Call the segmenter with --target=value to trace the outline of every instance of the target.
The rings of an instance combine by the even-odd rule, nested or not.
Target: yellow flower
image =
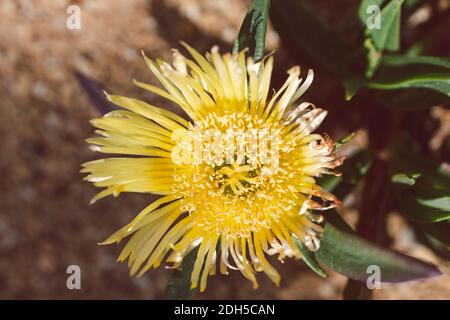
[[[180,106],[191,121],[171,112],[139,100],[120,96],[107,95],[111,101],[124,109],[111,112],[91,122],[101,137],[87,139],[95,151],[133,156],[108,158],[84,163],[82,172],[88,173],[87,180],[105,189],[94,197],[93,202],[108,195],[118,196],[122,192],[136,192],[154,194],[163,196],[145,208],[128,224],[109,237],[103,244],[110,244],[132,235],[119,257],[119,262],[128,259],[132,275],[141,275],[151,267],[157,268],[164,260],[178,268],[188,253],[197,248],[198,252],[191,278],[192,289],[200,285],[201,292],[205,289],[208,275],[215,274],[217,263],[222,274],[227,274],[228,268],[238,270],[257,287],[256,272],[262,271],[278,285],[281,277],[265,256],[277,254],[282,262],[285,256],[299,258],[301,254],[294,243],[294,238],[300,240],[311,250],[318,250],[322,231],[320,214],[308,211],[329,209],[338,203],[336,198],[316,184],[314,177],[330,173],[343,161],[335,158],[335,144],[328,136],[312,133],[321,123],[326,115],[325,111],[306,102],[295,103],[312,83],[313,73],[311,69],[302,83],[299,66],[292,68],[284,85],[269,98],[270,82],[273,63],[272,56],[257,64],[243,51],[237,54],[220,54],[215,46],[205,57],[184,43],[192,58],[187,58],[175,50],[172,65],[160,60],[153,61],[145,57],[146,63],[165,89],[135,81],[136,85],[159,95]],[[235,143],[225,143],[230,137]]]

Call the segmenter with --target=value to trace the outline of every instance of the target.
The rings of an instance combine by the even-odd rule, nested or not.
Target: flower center
[[[217,181],[217,187],[226,195],[232,196],[236,195],[240,196],[245,195],[251,192],[255,192],[260,184],[259,173],[260,170],[251,165],[246,165],[233,164],[229,165],[217,166],[214,169],[213,180]]]
[[[215,114],[208,116],[204,121],[197,123],[184,134],[185,138],[182,158],[192,161],[175,167],[175,177],[174,193],[182,198],[184,209],[196,220],[196,225],[203,226],[206,231],[219,233],[223,236],[246,237],[250,236],[252,231],[268,228],[286,212],[297,212],[306,197],[293,187],[291,181],[292,175],[289,155],[277,147],[287,144],[278,133],[272,134],[281,127],[278,123],[268,123],[255,116],[233,113],[219,116]],[[216,137],[220,143],[207,137]],[[226,143],[234,139],[234,144]],[[239,143],[239,139],[244,145]]]

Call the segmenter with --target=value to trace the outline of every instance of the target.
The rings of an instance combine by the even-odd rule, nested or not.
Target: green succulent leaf
[[[424,223],[441,221],[450,219],[449,194],[437,195],[438,191],[431,190],[434,194],[432,199],[434,202],[429,199],[421,199],[414,188],[408,188],[398,192],[398,197],[397,197],[401,211],[411,219],[415,221]]]
[[[383,50],[395,51],[399,49],[400,37],[400,17],[403,0],[390,0],[383,8],[380,13],[381,17],[381,29],[367,29],[367,33],[373,40],[378,50],[382,51]]]
[[[313,252],[312,252],[302,244],[302,242],[296,238],[294,238],[294,241],[297,247],[302,254],[302,257],[307,266],[317,274],[323,278],[326,278],[327,276],[326,272],[321,268],[316,259]]]
[[[365,70],[354,70],[352,74],[346,77],[343,82],[346,92],[345,96],[346,100],[350,100],[357,92],[361,88],[367,85],[367,80],[372,78],[379,67],[385,51],[398,51],[400,42],[400,17],[403,0],[393,0],[389,1],[381,0],[363,0],[360,4],[357,14],[365,38],[361,46],[356,52],[356,56],[352,59],[358,61],[357,57],[362,58],[362,64]]]
[[[438,92],[448,97],[450,96],[450,59],[431,56],[388,55],[382,58],[381,68],[374,79],[366,83],[367,87],[380,90],[391,90],[419,88],[430,89]]]
[[[373,28],[369,28],[369,22],[367,19],[367,8],[371,5],[377,5],[378,7],[385,1],[363,1],[359,10],[359,16],[361,21],[364,25],[366,38],[364,45],[367,52],[367,62],[366,77],[370,78],[373,76],[379,65],[384,51],[398,51],[400,44],[400,31],[401,11],[403,0],[391,0],[382,8],[378,15],[372,17],[376,19],[378,18],[380,22],[379,29],[375,24]]]
[[[420,176],[420,173],[411,174],[399,173],[397,174],[392,175],[391,179],[393,183],[406,185],[411,186],[415,184],[417,180]]]
[[[447,212],[447,216],[450,216],[450,192],[442,190],[433,190],[428,189],[424,190],[420,190],[417,194],[417,200],[419,204],[432,208],[437,209],[443,212]]]
[[[237,52],[246,48],[248,48],[255,61],[258,61],[262,59],[264,55],[266,32],[268,23],[270,0],[253,0],[245,16],[239,32],[238,37],[234,43],[233,52]]]
[[[81,89],[85,92],[91,103],[97,110],[101,115],[103,115],[112,111],[117,110],[118,107],[106,98],[105,91],[105,87],[99,82],[95,80],[90,78],[79,71],[75,71],[74,75]]]
[[[368,266],[378,266],[381,272],[380,277],[381,282],[401,282],[436,276],[441,272],[434,266],[430,264],[398,252],[383,248],[360,237],[352,232],[348,232],[328,222],[325,225],[324,235],[322,239],[320,248],[315,254],[318,261],[335,271],[355,280],[362,281],[366,281],[371,274],[368,270]]]
[[[431,89],[442,93],[449,97],[450,97],[450,72],[446,73],[439,73],[419,74],[405,77],[400,79],[392,80],[376,81],[372,81],[367,83],[367,87],[374,89],[383,90],[392,90],[410,88],[422,88]]]
[[[428,223],[446,220],[450,218],[450,177],[443,173],[438,163],[432,161],[419,155],[416,150],[417,146],[414,141],[404,135],[396,141],[391,148],[391,157],[390,166],[391,182],[393,183],[398,205],[402,213],[412,220],[417,222]]]
[[[450,69],[450,58],[437,57],[433,56],[421,56],[399,55],[385,55],[382,60],[383,65],[392,66],[399,66],[422,65],[432,65]]]

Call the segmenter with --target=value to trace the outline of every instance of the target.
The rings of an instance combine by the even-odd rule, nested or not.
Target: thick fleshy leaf
[[[382,60],[383,65],[392,66],[418,65],[432,65],[450,69],[450,59],[441,57],[429,56],[420,56],[398,55],[385,55]]]
[[[411,186],[415,184],[417,180],[417,179],[420,175],[420,173],[410,174],[403,173],[400,173],[392,175],[391,179],[393,183],[407,185],[407,186]]]
[[[80,86],[89,98],[91,102],[102,115],[114,110],[119,108],[116,106],[106,98],[104,86],[98,82],[86,76],[79,71],[75,71],[75,76]]]
[[[422,198],[420,194],[417,194],[417,190],[413,188],[408,188],[400,191],[397,198],[401,211],[411,219],[415,221],[427,223],[432,222],[436,222],[450,219],[449,201],[450,197],[448,193],[443,193],[436,190],[430,190],[429,195],[435,202]]]
[[[397,90],[401,92],[392,95],[384,95],[384,101],[389,101],[389,106],[401,107],[412,109],[416,109],[435,105],[445,103],[450,95],[450,59],[441,57],[427,56],[387,55],[382,58],[379,70],[375,77],[370,81],[365,79],[357,78],[353,79],[354,83],[348,83],[346,84],[348,98],[352,96],[359,88],[363,86],[374,89],[381,90]]]
[[[302,257],[307,266],[315,272],[315,273],[324,278],[328,277],[327,276],[326,272],[321,268],[316,259],[313,252],[312,252],[302,244],[303,243],[296,238],[294,238],[294,241],[297,247],[302,254]]]
[[[346,91],[345,96],[346,100],[350,100],[357,92],[358,90],[366,85],[368,79],[372,78],[380,65],[381,60],[385,51],[398,51],[400,42],[400,19],[402,0],[393,0],[389,1],[383,0],[361,0],[357,13],[361,27],[365,35],[365,38],[360,50],[365,52],[364,64],[365,66],[365,71],[356,73],[342,80]]]
[[[432,73],[418,74],[404,77],[399,79],[391,80],[375,80],[367,83],[367,87],[374,89],[383,90],[392,90],[410,88],[424,88],[434,90],[442,93],[449,97],[450,97],[450,72],[445,73]]]
[[[180,269],[174,270],[166,288],[165,297],[166,300],[186,300],[191,298],[196,291],[196,289],[191,289],[191,275],[193,270],[197,255],[198,247],[193,250],[184,258]]]
[[[366,281],[371,274],[369,266],[378,266],[380,269],[380,282],[401,282],[436,276],[442,274],[435,266],[398,252],[383,248],[364,239],[353,233],[347,232],[327,222],[325,225],[325,229],[320,248],[315,254],[318,261],[335,271],[355,280],[362,281]]]
[[[450,217],[450,192],[447,190],[432,190],[428,189],[424,189],[418,190],[416,194],[418,203],[424,206],[440,210],[444,212],[448,212],[448,216]]]
[[[400,19],[401,7],[403,3],[403,0],[391,0],[384,6],[380,13],[381,15],[380,28],[367,29],[367,33],[373,40],[378,50],[382,51],[383,50],[395,51],[399,49],[400,31]]]
[[[236,52],[248,48],[255,61],[258,61],[262,59],[264,55],[266,33],[268,21],[270,2],[270,0],[253,0],[245,16],[237,38],[234,44],[233,51]]]
[[[450,178],[440,170],[439,164],[420,156],[416,151],[417,147],[414,141],[406,137],[401,137],[392,145],[391,149],[390,173],[400,211],[413,221],[427,223],[446,220],[450,218]]]
[[[392,51],[396,51],[399,49],[400,39],[400,17],[403,0],[390,0],[381,10],[378,17],[374,16],[375,19],[378,18],[380,23],[379,27],[375,26],[370,29],[368,21],[363,21],[365,28],[366,39],[364,45],[367,51],[367,62],[366,77],[371,79],[378,67],[385,50]],[[368,7],[366,5],[381,5],[380,1],[363,1],[359,10],[360,20],[362,17],[363,9]]]
[[[367,87],[380,90],[391,90],[417,88],[422,88],[434,90],[449,97],[450,95],[450,59],[431,56],[388,55],[382,58],[382,66],[374,79],[366,84]]]

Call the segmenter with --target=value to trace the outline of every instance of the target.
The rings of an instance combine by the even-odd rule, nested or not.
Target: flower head
[[[205,57],[184,43],[192,58],[188,58],[175,51],[172,64],[144,57],[148,66],[161,83],[164,89],[136,81],[138,86],[161,96],[180,106],[188,117],[182,117],[162,108],[131,98],[108,95],[109,100],[124,109],[111,112],[92,122],[100,136],[88,140],[95,151],[123,155],[84,163],[82,171],[88,173],[86,179],[105,189],[94,197],[94,201],[109,195],[117,196],[122,192],[138,192],[162,196],[142,210],[132,221],[102,243],[111,244],[131,235],[120,256],[119,261],[128,259],[132,274],[141,275],[152,267],[157,268],[164,260],[178,268],[186,255],[194,249],[198,251],[191,279],[192,288],[199,286],[201,291],[205,289],[208,275],[215,274],[217,264],[221,273],[226,274],[228,269],[237,269],[257,287],[256,272],[262,271],[278,285],[281,277],[267,259],[267,255],[277,255],[282,262],[285,257],[302,257],[293,240],[300,240],[311,250],[318,250],[322,231],[320,214],[308,211],[329,209],[339,203],[335,197],[317,185],[314,178],[326,174],[336,174],[333,169],[343,161],[335,158],[335,144],[328,136],[313,133],[326,116],[326,111],[306,102],[295,104],[312,83],[313,71],[309,71],[305,80],[300,79],[300,67],[289,69],[287,80],[279,90],[269,97],[273,60],[271,56],[256,64],[245,52],[221,55],[215,46]]]

